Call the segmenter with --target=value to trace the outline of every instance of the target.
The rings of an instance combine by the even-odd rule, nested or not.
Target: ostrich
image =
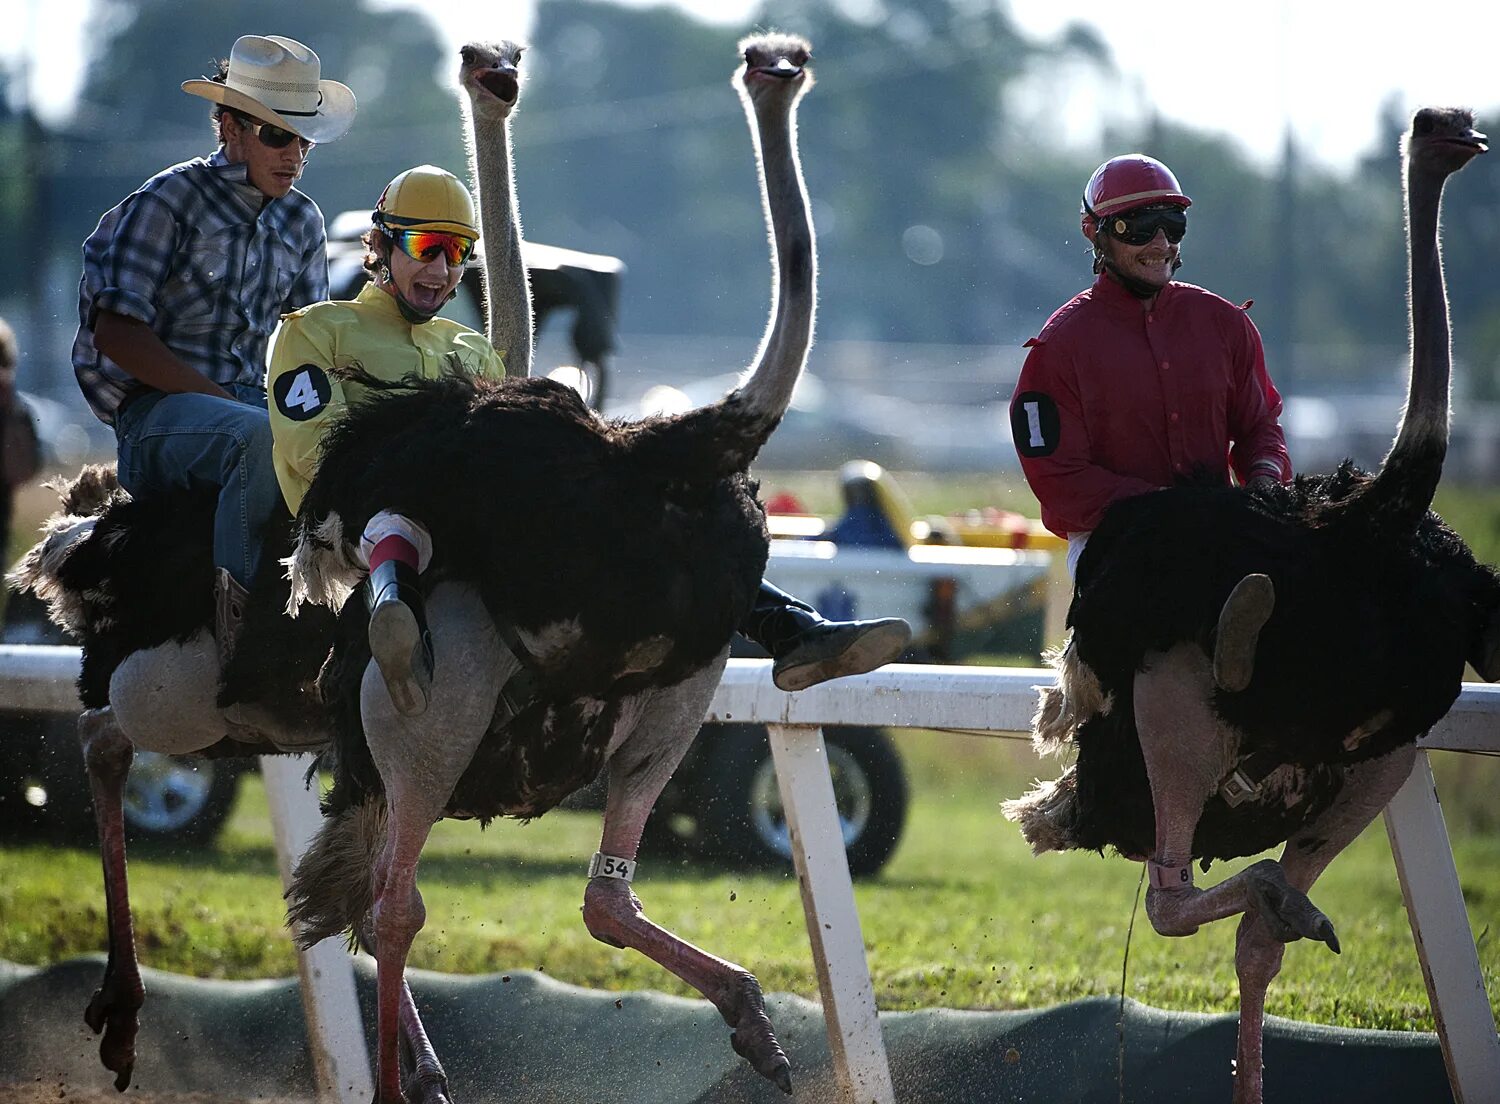
[[[794,107],[811,80],[803,40],[774,34],[746,40],[736,82],[756,136],[777,279],[773,313],[752,375],[722,402],[677,418],[610,426],[588,411],[574,392],[544,379],[479,382],[455,376],[375,399],[335,437],[305,503],[289,582],[272,565],[254,582],[238,648],[222,673],[213,640],[209,501],[187,496],[130,500],[107,469],[89,468],[62,490],[62,509],[12,577],[48,601],[54,619],[82,640],[80,735],[93,789],[104,863],[110,949],[104,979],[84,1015],[121,1090],[130,1084],[143,990],[136,959],[125,869],[122,791],[133,748],[219,756],[309,750],[338,735],[330,819],[296,878],[290,911],[306,943],[316,927],[351,929],[375,947],[379,965],[380,1098],[442,1100],[446,1083],[401,976],[408,947],[422,923],[414,863],[436,816],[538,815],[608,764],[611,784],[603,837],[584,896],[584,921],[599,940],[639,949],[703,991],[733,1028],[732,1045],[760,1072],[788,1090],[791,1070],[766,1016],[758,983],[745,969],[689,946],[646,919],[628,884],[641,831],[654,800],[695,734],[724,664],[729,636],[751,605],[769,545],[747,466],[783,414],[812,338],[815,266],[813,240],[795,147]],[[425,579],[440,664],[433,707],[416,720],[398,715],[369,656],[360,602],[334,613],[315,604],[285,616],[301,599],[347,592],[340,520],[363,526],[375,490],[382,507],[409,508],[427,521],[441,551]],[[514,101],[516,48],[508,46],[466,53],[463,74],[478,134]],[[492,250],[491,319],[511,318],[514,348],[529,349],[523,278],[503,277],[508,249]],[[506,173],[483,175],[490,210],[514,209]],[[457,495],[453,473],[490,491],[484,512]],[[291,527],[266,538],[293,552]]]
[[[794,109],[811,80],[808,43],[788,35],[746,38],[735,80],[756,140],[776,281],[772,314],[755,363],[742,385],[719,402],[684,415],[635,423],[605,423],[570,389],[546,379],[408,381],[353,410],[332,430],[318,474],[303,504],[293,574],[294,598],[337,604],[355,581],[344,539],[380,508],[421,517],[433,536],[434,559],[424,578],[436,665],[429,708],[417,716],[400,715],[371,665],[362,603],[343,602],[335,651],[321,678],[323,697],[333,703],[335,785],[326,802],[326,820],[288,889],[290,919],[304,945],[350,930],[374,949],[377,965],[377,1092],[381,1100],[443,1100],[447,1082],[402,981],[409,950],[425,919],[416,866],[432,825],[440,818],[537,817],[604,769],[610,781],[601,842],[590,868],[581,911],[590,934],[614,947],[638,949],[705,995],[732,1029],[731,1044],[759,1072],[790,1093],[790,1067],[765,1012],[759,984],[747,970],[690,945],[648,920],[630,885],[642,829],[658,795],[700,726],[726,658],[728,641],[753,601],[769,549],[764,518],[746,469],[783,414],[810,345],[815,301],[814,242],[795,144]],[[467,488],[485,487],[482,511]],[[482,203],[497,200],[482,182]]]
[[[1128,858],[1148,860],[1147,916],[1161,935],[1189,935],[1203,923],[1241,913],[1235,958],[1241,997],[1234,1100],[1254,1104],[1262,1097],[1262,1021],[1266,989],[1281,967],[1285,942],[1310,937],[1340,951],[1332,923],[1305,896],[1320,873],[1387,803],[1411,772],[1415,740],[1445,713],[1459,693],[1466,661],[1489,681],[1500,677],[1500,574],[1476,561],[1460,538],[1429,510],[1448,440],[1449,329],[1438,243],[1439,202],[1446,179],[1487,147],[1466,110],[1418,110],[1403,143],[1410,275],[1411,364],[1408,402],[1394,446],[1373,478],[1346,462],[1333,473],[1263,490],[1186,486],[1123,500],[1111,507],[1082,554],[1070,616],[1071,640],[1057,659],[1058,686],[1045,692],[1034,722],[1035,740],[1045,751],[1074,746],[1078,759],[1063,775],[1004,807],[1036,851],[1113,847]],[[1191,863],[1251,855],[1285,841],[1281,860],[1262,860],[1208,889],[1194,887]]]

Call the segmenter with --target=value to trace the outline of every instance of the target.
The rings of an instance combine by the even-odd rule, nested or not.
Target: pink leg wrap
[[[1173,889],[1192,888],[1194,884],[1191,864],[1165,865],[1148,860],[1147,865],[1149,885],[1154,889]]]

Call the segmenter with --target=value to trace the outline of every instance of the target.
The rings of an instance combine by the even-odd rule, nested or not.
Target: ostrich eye
[[[803,49],[798,49],[792,56],[793,63],[799,67],[805,66],[811,59],[809,52]]]
[[[466,64],[473,64],[475,59],[475,52],[473,48],[469,46],[465,46],[461,48],[461,60]]]

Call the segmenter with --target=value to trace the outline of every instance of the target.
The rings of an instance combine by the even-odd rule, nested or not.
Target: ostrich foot
[[[100,1059],[105,1068],[116,1074],[115,1089],[123,1092],[130,1086],[135,1056],[135,1042],[138,1030],[138,1012],[144,1001],[144,989],[120,984],[110,966],[100,988],[94,992],[84,1014],[85,1023],[97,1035],[104,1032],[99,1049]]]
[[[775,1084],[787,1095],[793,1094],[789,1062],[775,1035],[770,1021],[765,1011],[762,991],[756,978],[746,972],[733,984],[732,991],[725,995],[723,1003],[716,1002],[724,1019],[733,1029],[730,1038],[733,1049],[759,1073]]]
[[[1291,942],[1303,937],[1325,942],[1334,953],[1341,953],[1341,947],[1331,921],[1300,891],[1290,885],[1279,863],[1272,860],[1264,860],[1246,869],[1246,887],[1250,903],[1265,921],[1271,934],[1280,942]]]
[[[765,1009],[759,982],[744,968],[701,950],[646,918],[640,902],[625,881],[602,876],[591,879],[584,895],[583,920],[591,936],[615,948],[634,948],[701,992],[716,1008],[732,1030],[731,1045],[757,1072],[791,1094],[790,1064],[775,1035]]]
[[[1262,574],[1248,574],[1237,583],[1221,610],[1217,626],[1213,659],[1214,681],[1220,689],[1230,692],[1239,692],[1247,688],[1253,675],[1255,654],[1259,634],[1274,609],[1275,599],[1274,587],[1269,577]]]
[[[452,1104],[447,1077],[423,1025],[409,986],[403,978],[400,994],[399,1013],[398,1055],[401,1089],[405,1104]]]

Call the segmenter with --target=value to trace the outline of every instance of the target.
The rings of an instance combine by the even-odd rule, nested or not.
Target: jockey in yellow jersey
[[[479,332],[435,315],[453,296],[479,235],[472,198],[463,183],[440,167],[420,166],[401,173],[382,191],[365,238],[365,267],[373,279],[352,301],[320,302],[286,316],[274,339],[267,382],[275,474],[288,507],[295,515],[316,471],[322,437],[347,405],[359,402],[369,389],[350,375],[359,372],[390,383],[414,375],[433,379],[453,369],[455,359],[469,373],[500,378],[506,373],[501,356]],[[360,539],[360,555],[369,570],[370,638],[372,653],[398,711],[415,716],[426,709],[434,661],[418,578],[433,555],[430,536],[418,520],[383,510],[371,518]]]

